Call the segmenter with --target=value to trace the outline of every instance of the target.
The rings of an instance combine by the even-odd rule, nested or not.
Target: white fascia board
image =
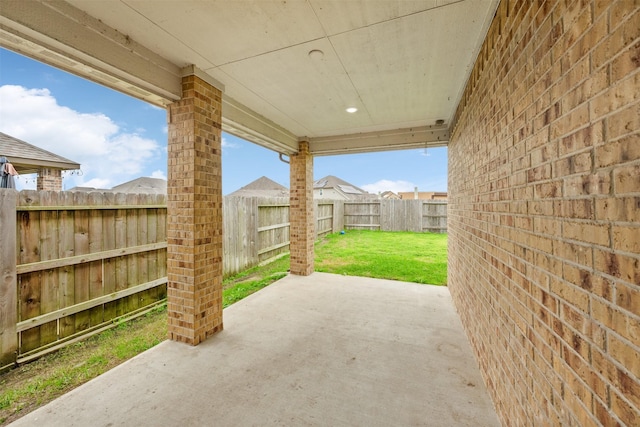
[[[222,130],[226,132],[257,144],[283,154],[290,155],[298,152],[298,138],[293,134],[285,129],[242,104],[223,94],[222,110],[223,114],[222,121]]]
[[[308,138],[311,154],[315,156],[360,153],[408,149],[425,148],[447,146],[450,136],[450,130],[444,126],[422,126],[395,130],[339,135],[326,137]]]
[[[2,2],[0,17],[0,45],[38,60],[160,106],[164,106],[181,98],[181,69],[174,64],[89,15],[65,2],[15,1]]]

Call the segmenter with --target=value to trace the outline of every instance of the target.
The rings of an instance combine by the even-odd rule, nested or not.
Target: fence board
[[[102,227],[103,251],[111,251],[116,249],[116,234],[115,225],[116,217],[114,209],[102,211]],[[103,261],[102,265],[103,269],[103,290],[104,294],[110,294],[116,291],[116,259],[109,257]],[[103,307],[103,315],[104,320],[112,319],[117,316],[116,306],[117,302],[106,302]],[[115,197],[111,194],[105,195],[103,197],[104,204],[113,205]]]
[[[73,240],[74,232],[73,220],[74,216],[73,211],[64,210],[59,213],[58,229],[59,247],[59,256],[64,257],[70,257],[75,255]],[[66,307],[74,304],[75,274],[75,266],[67,266],[58,269],[59,291],[59,302],[58,307]],[[71,315],[59,320],[59,338],[65,338],[75,334],[75,315]],[[73,193],[61,193],[58,201],[66,204],[73,203]]]
[[[53,224],[57,225],[59,212],[55,211],[42,211],[40,214],[40,262],[59,258],[57,240],[55,237],[55,227],[52,227]],[[57,309],[59,301],[59,285],[56,272],[52,269],[42,272],[41,293],[41,313],[47,313]],[[58,321],[53,321],[40,327],[40,334],[41,336],[40,345],[46,345],[58,339]],[[57,193],[53,192],[45,192],[38,194],[41,198],[40,203],[44,205],[50,205],[57,202]]]
[[[80,210],[74,212],[74,245],[75,253],[79,255],[89,254],[89,210]],[[74,304],[82,303],[89,300],[90,269],[88,264],[80,264],[75,266],[74,273]],[[82,312],[75,315],[75,326],[76,332],[86,329],[91,325],[89,312]],[[75,203],[82,205],[87,204],[87,193],[75,193]]]
[[[131,209],[127,210],[126,219],[127,228],[126,239],[126,246],[137,246],[138,230],[138,209]],[[125,289],[138,283],[138,255],[127,257],[127,277]],[[139,303],[137,294],[126,298],[126,312],[134,311],[139,308]],[[138,194],[127,194],[127,205],[136,205],[138,201]]]
[[[18,342],[16,328],[16,323],[18,316],[17,308],[18,302],[16,264],[16,219],[15,208],[17,204],[18,193],[13,190],[0,189],[0,241],[3,245],[0,251],[0,372],[13,365],[16,360],[16,354],[18,347]]]
[[[259,201],[258,210],[258,243],[257,247],[258,255],[258,262],[263,262],[267,260],[278,256],[283,253],[288,252],[289,248],[289,235],[290,231],[289,218],[289,207],[286,200],[274,199]]]
[[[423,202],[422,211],[423,211],[422,226],[422,231],[441,233],[447,233],[447,202],[435,201],[433,202]]]
[[[89,253],[103,252],[103,220],[103,211],[97,210],[89,210],[89,227],[88,231],[89,249]],[[89,263],[89,300],[98,298],[104,295],[103,284],[103,261],[99,260]],[[100,325],[104,319],[104,306],[100,305],[92,308],[89,312],[90,326]],[[87,203],[91,206],[99,206],[103,200],[100,194],[95,192],[87,194]]]
[[[40,212],[20,212],[18,219],[20,228],[19,239],[19,253],[18,258],[21,263],[35,262],[40,261],[39,251]],[[18,285],[20,290],[19,301],[19,318],[24,319],[40,315],[41,285],[41,273],[37,272],[18,277]],[[26,332],[20,335],[20,348],[30,349],[37,348],[40,344],[40,329],[38,328]]]
[[[333,222],[334,214],[334,203],[329,203],[316,201],[315,210],[316,238],[318,238],[330,233],[334,230]]]
[[[140,211],[138,208],[137,213],[137,218],[138,222],[136,243],[137,245],[146,244],[148,236],[148,217],[153,216],[153,212],[148,210],[146,211]],[[137,255],[137,269],[138,273],[137,280],[131,284],[133,285],[148,282],[149,274],[149,264],[148,266],[149,253],[145,251]],[[147,305],[151,302],[151,296],[148,290],[137,294],[138,303],[139,307],[143,307]]]
[[[116,246],[117,248],[126,247],[127,237],[127,209],[117,209],[115,216],[115,230]],[[127,259],[129,258],[123,256],[116,259],[115,263],[116,291],[119,291],[125,289],[127,285]],[[127,302],[123,299],[119,299],[116,304],[116,316],[124,315],[127,311]],[[115,195],[115,199],[116,204],[126,204],[126,194],[120,194]]]
[[[146,215],[142,214],[141,217],[146,220],[146,230],[143,241],[146,245],[157,241],[157,209],[148,210]],[[146,269],[143,270],[141,280],[148,281],[149,278],[158,277],[157,253],[155,251],[146,253],[145,259],[146,261]],[[158,291],[156,287],[147,291],[144,298],[145,302],[144,305],[157,300]]]
[[[406,231],[417,232],[422,232],[422,222],[423,218],[422,207],[422,202],[419,200],[410,200],[406,207],[406,219],[407,217],[406,225],[407,223]]]
[[[166,227],[167,209],[158,209],[157,238],[157,242],[167,242],[167,237]],[[158,269],[157,272],[157,277],[167,277],[167,250],[156,250],[157,256]],[[167,297],[167,286],[158,287],[158,300],[163,299]]]
[[[352,229],[380,229],[380,201],[370,202],[353,202],[349,201],[344,203],[344,216],[345,228]]]
[[[18,360],[29,358],[50,348],[59,348],[60,343],[74,341],[83,334],[92,333],[110,323],[112,319],[156,305],[159,298],[166,297],[166,284],[156,284],[166,276],[166,212],[164,197],[153,196],[140,201],[137,195],[132,196],[94,193],[36,192],[20,192],[20,201],[14,210],[20,250],[15,268],[18,279],[18,314],[14,320],[23,325],[18,334]],[[105,204],[125,207],[129,209],[103,209]],[[161,217],[163,222],[159,225],[155,211],[162,211]],[[161,207],[151,208],[141,203],[152,203]],[[162,242],[148,240],[161,237]],[[35,325],[29,319],[40,319]],[[99,209],[87,209],[93,205]],[[140,287],[140,283],[152,285]],[[70,310],[66,307],[83,308]],[[73,209],[76,204],[81,208]]]

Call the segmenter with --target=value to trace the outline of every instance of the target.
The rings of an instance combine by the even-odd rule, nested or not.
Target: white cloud
[[[98,178],[95,178],[90,180],[83,183],[82,186],[85,187],[89,187],[99,189],[108,189],[111,187],[110,182],[110,180]]]
[[[361,186],[361,188],[371,193],[378,194],[376,193],[387,191],[392,191],[396,193],[401,192],[405,192],[414,191],[415,184],[407,181],[399,180],[395,181],[387,180],[383,179],[371,184],[366,184]]]
[[[237,144],[234,143],[229,141],[227,138],[222,137],[221,145],[222,149],[228,148],[232,148],[237,147]]]
[[[157,178],[167,180],[167,177],[165,171],[161,170],[157,170],[153,172],[152,171],[151,177],[153,178]]]
[[[112,119],[101,113],[82,113],[58,104],[48,89],[28,89],[22,86],[6,85],[0,87],[0,131],[81,164],[82,174],[74,174],[65,179],[65,189],[78,185],[102,188],[108,188],[139,176],[144,169],[145,165],[161,154],[162,147],[154,140],[142,137],[137,133],[124,133]]]

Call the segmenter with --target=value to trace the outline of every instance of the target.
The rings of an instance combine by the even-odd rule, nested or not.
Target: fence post
[[[16,330],[17,318],[17,304],[16,243],[16,209],[18,194],[15,190],[1,189],[0,194],[0,373],[13,365],[16,361],[17,353],[17,334]]]
[[[345,229],[344,224],[345,222],[344,217],[345,213],[344,206],[344,201],[340,200],[333,200],[333,232],[339,232]]]

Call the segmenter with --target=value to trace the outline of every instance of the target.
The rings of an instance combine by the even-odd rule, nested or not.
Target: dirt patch
[[[256,274],[253,274],[236,279],[227,283],[223,286],[223,289],[228,289],[239,284],[248,282],[257,281],[261,280],[263,278],[262,274],[258,273],[254,273]]]

